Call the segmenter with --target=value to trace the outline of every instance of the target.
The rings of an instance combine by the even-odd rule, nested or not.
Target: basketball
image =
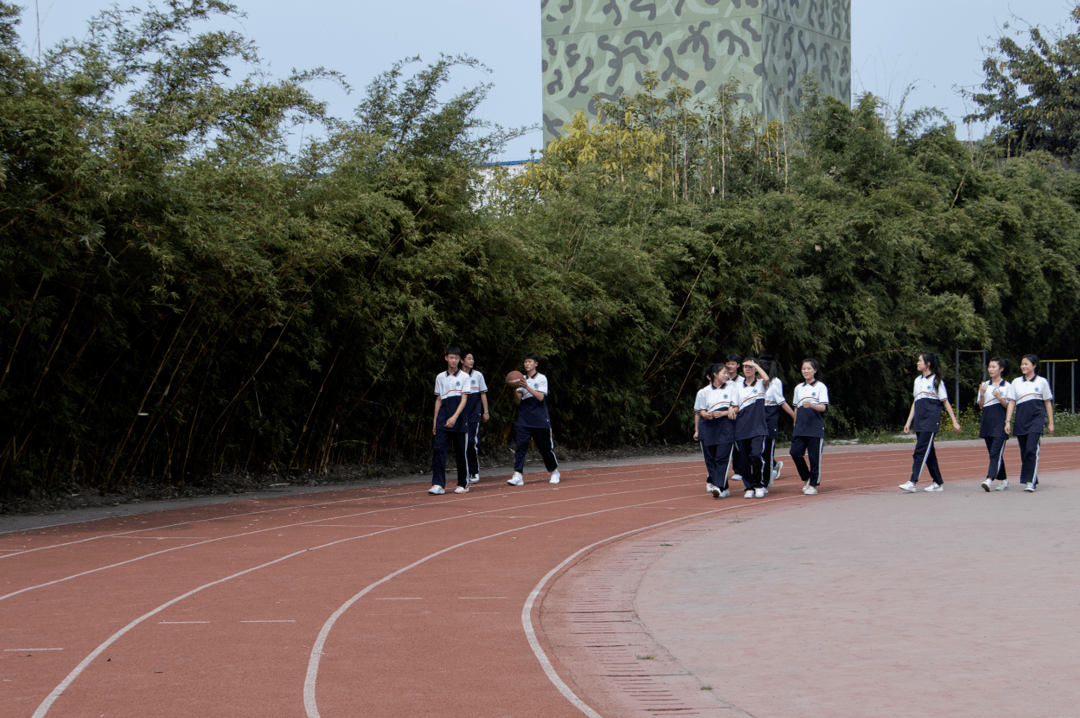
[[[506,376],[506,384],[513,384],[525,378],[522,372],[515,370],[510,372]]]

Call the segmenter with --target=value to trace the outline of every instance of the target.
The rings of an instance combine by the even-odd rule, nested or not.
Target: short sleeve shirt
[[[764,407],[767,432],[767,436],[774,439],[778,437],[778,430],[780,411],[780,407],[787,402],[784,397],[782,380],[779,378],[772,378],[765,392],[765,402]]]
[[[792,400],[796,410],[795,426],[793,430],[793,436],[803,436],[819,438],[824,438],[824,412],[817,411],[808,407],[815,405],[829,404],[829,397],[826,385],[820,381],[816,381],[811,384],[801,383],[795,389]]]
[[[935,373],[928,376],[920,376],[915,379],[913,391],[915,402],[915,411],[913,419],[913,428],[915,432],[938,432],[940,428],[941,413],[942,405],[948,399],[944,381],[940,381],[936,389],[934,385]]]
[[[537,372],[531,377],[526,378],[527,385],[544,395],[543,400],[538,400],[524,388],[518,388],[517,392],[521,397],[517,422],[518,426],[530,428],[550,428],[550,421],[547,403],[547,398],[549,387],[546,376]]]
[[[1016,393],[1012,384],[1003,379],[997,384],[993,384],[989,381],[984,381],[981,386],[984,401],[980,425],[980,437],[997,437],[1006,438],[1007,435],[1004,430],[1004,424],[1007,410],[994,395],[995,389],[1007,402],[1016,400]]]
[[[473,424],[480,422],[482,418],[482,404],[480,396],[483,393],[487,393],[488,389],[484,376],[480,371],[474,369],[469,376],[470,378],[470,391],[467,401],[466,409],[463,412],[468,423]]]
[[[1043,433],[1046,411],[1044,402],[1053,400],[1053,395],[1048,381],[1043,377],[1037,375],[1029,382],[1025,377],[1021,376],[1014,380],[1012,385],[1016,393],[1016,405],[1014,419],[1013,433],[1018,436],[1023,435]]]
[[[765,421],[765,398],[766,388],[762,379],[758,378],[752,383],[747,385],[744,378],[736,381],[740,409],[736,421],[736,440],[749,439],[758,436],[767,436]]]
[[[469,375],[459,368],[454,375],[444,371],[436,377],[435,388],[435,393],[442,401],[436,423],[437,428],[447,431],[458,432],[464,432],[466,422],[463,418],[465,411],[460,415],[453,428],[446,428],[446,421],[454,415],[462,398],[467,397],[470,392],[470,384]]]

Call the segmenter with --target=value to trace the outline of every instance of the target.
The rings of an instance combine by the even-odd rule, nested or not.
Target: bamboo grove
[[[18,50],[16,7],[0,3],[0,492],[12,495],[77,479],[104,489],[140,476],[176,485],[223,470],[301,471],[429,453],[433,378],[449,342],[472,351],[492,384],[488,450],[503,445],[513,405],[498,379],[531,350],[545,358],[557,441],[581,449],[659,441],[686,442],[701,367],[726,352],[774,354],[791,382],[803,356],[819,358],[832,394],[831,432],[894,425],[904,417],[916,350],[986,349],[1005,354],[1077,355],[1080,176],[1062,153],[956,141],[954,128],[927,111],[891,117],[875,97],[861,96],[853,109],[817,96],[809,84],[801,107],[782,122],[765,123],[736,108],[734,88],[724,88],[712,104],[691,106],[682,90],[649,82],[641,94],[604,105],[600,124],[579,118],[526,174],[513,178],[485,166],[513,133],[478,121],[483,85],[440,102],[453,68],[475,60],[445,57],[428,66],[400,62],[371,82],[352,119],[332,118],[306,88],[311,78],[340,79],[324,69],[274,82],[263,74],[252,44],[236,34],[199,30],[204,19],[238,10],[218,0],[192,0],[139,14],[112,10],[96,20],[88,37],[33,60]],[[296,153],[287,152],[287,136],[299,122],[322,129]],[[969,386],[981,377],[973,364],[962,377]],[[229,71],[238,64],[252,69],[239,79]]]

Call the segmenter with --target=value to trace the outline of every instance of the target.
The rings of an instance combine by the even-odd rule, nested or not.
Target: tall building
[[[542,0],[543,103],[545,144],[557,135],[576,109],[596,117],[595,94],[608,100],[639,91],[644,70],[657,71],[664,86],[673,79],[692,91],[694,97],[713,99],[719,87],[738,79],[740,103],[771,120],[786,116],[788,103],[798,107],[802,77],[808,72],[819,81],[822,91],[850,105],[851,83],[851,0]]]

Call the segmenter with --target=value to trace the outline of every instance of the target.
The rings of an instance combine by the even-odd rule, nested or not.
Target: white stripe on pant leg
[[[1037,435],[1039,438],[1039,443],[1036,451],[1034,472],[1032,480],[1032,486],[1037,485],[1038,475],[1038,468],[1039,458],[1041,451],[1041,435]]]
[[[477,466],[473,467],[473,474],[470,474],[470,476],[474,474],[478,475],[479,471],[478,439],[479,431],[481,427],[481,423],[479,421],[476,425],[473,440],[473,444],[474,450],[477,454]]]
[[[554,452],[554,447],[553,430],[549,428],[549,449],[551,453],[552,457],[555,461],[557,470],[559,465],[557,457]]]
[[[920,479],[922,473],[925,468],[927,459],[931,449],[932,449],[933,445],[934,434],[932,434],[930,440],[930,441],[924,454],[924,457],[918,473],[916,476],[915,483]]]
[[[728,480],[727,473],[729,469],[736,473],[733,463],[733,457],[735,448],[735,444],[733,441],[732,447],[729,453],[727,465],[724,470],[723,479],[724,484],[723,488],[728,488]]]
[[[818,478],[818,485],[820,485],[822,476],[823,456],[824,440],[823,437],[820,441],[818,463]]]
[[[1007,438],[1006,440],[1002,442],[997,464],[997,468],[993,477],[990,478],[996,479],[1000,474],[1002,469],[1003,461],[1003,457],[1005,446],[1007,442]]]

